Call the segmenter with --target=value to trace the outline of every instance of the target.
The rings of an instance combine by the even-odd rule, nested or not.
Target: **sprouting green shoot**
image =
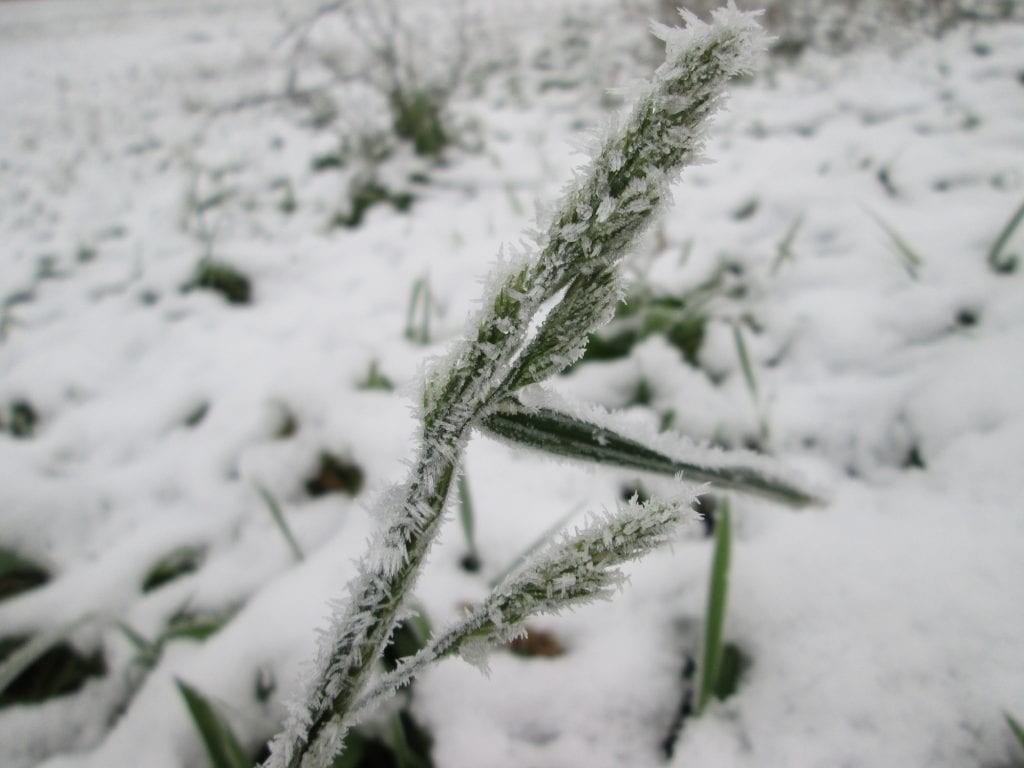
[[[214,707],[199,691],[180,680],[176,680],[176,684],[186,703],[194,723],[202,738],[213,768],[251,768],[254,762],[246,753],[235,736],[227,722],[219,715]]]
[[[776,255],[771,267],[770,274],[775,275],[781,267],[783,263],[794,260],[795,256],[793,249],[794,243],[803,223],[803,214],[800,214],[793,222],[783,238],[778,245]]]
[[[723,630],[727,601],[731,546],[731,515],[728,500],[723,500],[716,515],[714,550],[705,621],[705,629],[697,703],[694,714],[700,715],[715,691],[722,662],[723,648]]]
[[[905,270],[911,278],[916,280],[919,276],[919,271],[924,264],[924,260],[895,229],[879,216],[872,213],[871,215],[888,236],[893,246],[900,257]]]
[[[257,485],[256,488],[271,515],[272,518],[285,540],[293,554],[296,561],[300,562],[304,560],[304,554],[288,525],[282,510],[275,497],[263,485]]]
[[[475,571],[479,569],[481,563],[475,540],[475,521],[473,504],[469,486],[464,472],[459,478],[458,483],[459,517],[466,543],[467,553],[463,560],[463,566],[469,571]]]
[[[745,381],[755,407],[758,411],[759,427],[762,439],[766,439],[768,435],[768,427],[767,420],[761,408],[756,378],[741,326],[737,321],[732,326],[734,340]]]
[[[413,283],[408,304],[404,337],[417,344],[426,345],[430,343],[430,330],[429,326],[432,309],[432,296],[428,280],[425,276],[419,278]]]
[[[1003,713],[1011,730],[1016,738],[1022,749],[1024,749],[1024,727],[1013,717],[1008,713]]]
[[[155,645],[149,641],[129,625],[123,622],[116,622],[116,625],[125,637],[140,654],[150,651]]]
[[[1006,246],[1016,230],[1024,220],[1024,203],[1023,201],[1014,214],[1007,223],[994,243],[988,255],[988,261],[991,268],[999,274],[1008,274],[1014,272],[1017,266],[1018,258],[1016,254],[1005,253]]]
[[[379,364],[376,359],[371,359],[366,378],[358,385],[360,389],[365,390],[390,391],[394,391],[394,385],[390,378],[381,372]]]
[[[151,669],[156,666],[162,652],[162,645],[160,641],[154,642],[150,641],[124,622],[117,622],[116,626],[135,649],[137,653],[136,662],[146,669]]]
[[[748,390],[756,403],[758,399],[758,392],[756,378],[752,367],[750,358],[740,324],[738,322],[732,324],[733,337],[741,367]]]

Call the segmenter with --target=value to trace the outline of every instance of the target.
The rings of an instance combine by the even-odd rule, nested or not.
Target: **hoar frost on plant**
[[[683,522],[697,520],[690,507],[697,495],[691,491],[688,495],[671,501],[653,499],[640,503],[635,496],[614,512],[595,517],[588,526],[551,544],[528,559],[502,581],[482,604],[435,637],[415,655],[401,661],[396,670],[382,677],[374,687],[357,702],[357,717],[408,683],[427,665],[438,659],[455,653],[486,672],[486,650],[493,645],[509,642],[524,634],[523,623],[526,618],[540,614],[557,614],[568,608],[601,599],[609,599],[625,580],[625,575],[616,567],[633,560],[670,541]]]
[[[614,440],[627,441],[660,455],[664,461],[679,465],[671,474],[682,471],[689,480],[722,483],[730,477],[729,486],[735,490],[752,492],[796,505],[820,501],[824,489],[805,489],[805,483],[795,473],[786,471],[770,458],[752,451],[729,449],[698,443],[685,435],[639,423],[627,414],[611,412],[596,404],[571,401],[552,391],[532,385],[520,391],[517,403],[499,414],[556,414],[561,420],[589,426],[591,442],[603,448],[608,448]],[[516,445],[490,422],[489,435]],[[582,458],[578,451],[560,453],[553,446],[550,451],[569,460]],[[643,469],[642,461],[632,465]]]
[[[517,391],[557,374],[582,354],[588,334],[607,321],[621,296],[620,261],[668,197],[668,184],[700,154],[707,120],[720,105],[729,79],[752,69],[766,43],[753,14],[739,12],[732,2],[707,24],[684,12],[685,30],[656,26],[655,33],[666,42],[666,59],[619,127],[610,131],[588,166],[569,187],[544,233],[536,239],[536,255],[523,251],[501,269],[465,339],[426,373],[422,397],[422,435],[409,478],[399,490],[375,541],[361,561],[347,601],[322,638],[319,659],[302,701],[272,745],[268,768],[323,768],[342,749],[344,736],[364,707],[380,698],[365,694],[376,664],[393,631],[438,530],[467,439],[488,416],[519,405]],[[684,506],[653,501],[649,506],[632,504],[551,548],[497,589],[479,610],[429,643],[416,669],[459,648],[470,636],[490,642],[506,640],[527,616],[608,595],[622,577],[613,567],[664,542],[681,521]],[[413,661],[399,670],[414,674]]]

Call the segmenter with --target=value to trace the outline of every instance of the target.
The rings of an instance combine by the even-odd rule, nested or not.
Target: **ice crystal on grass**
[[[524,635],[524,620],[539,614],[557,614],[568,608],[611,597],[627,578],[617,567],[639,558],[668,541],[686,520],[696,520],[691,505],[696,495],[671,501],[650,500],[640,503],[635,496],[616,511],[596,518],[586,527],[551,544],[529,558],[503,580],[483,603],[433,639],[416,654],[400,663],[397,669],[383,677],[357,704],[357,717],[362,716],[375,705],[409,682],[424,668],[438,659],[455,654],[486,672],[487,648],[510,642]]]
[[[319,661],[300,708],[271,745],[270,768],[319,768],[330,763],[365,696],[365,691],[440,526],[469,432],[516,399],[516,390],[557,373],[581,355],[589,333],[608,320],[620,294],[618,264],[667,197],[668,183],[700,154],[707,118],[718,108],[729,79],[750,69],[765,41],[752,15],[740,13],[732,2],[707,25],[688,15],[686,30],[656,29],[667,46],[667,58],[618,130],[610,132],[589,165],[566,192],[533,255],[522,253],[501,269],[465,339],[427,373],[423,391],[422,430],[417,456],[384,526],[361,563],[348,600],[324,636]],[[458,649],[470,636],[489,641],[512,637],[528,614],[552,611],[608,594],[622,579],[614,567],[662,542],[683,513],[678,505],[633,505],[542,553],[500,586],[486,603],[457,627],[435,638],[417,657],[425,664]]]
[[[575,404],[543,388],[531,387],[520,392],[516,401],[511,401],[482,421],[481,429],[489,435],[515,446],[523,446],[568,459],[630,468],[661,475],[682,475],[687,481],[711,482],[719,487],[762,496],[797,507],[815,503],[821,500],[775,461],[749,451],[726,451],[720,448],[698,445],[684,435],[643,426],[592,404]]]

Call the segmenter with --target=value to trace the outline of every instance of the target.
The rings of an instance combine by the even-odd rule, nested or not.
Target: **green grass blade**
[[[153,648],[154,644],[149,641],[129,625],[123,622],[117,622],[116,625],[125,637],[140,654],[147,653]]]
[[[760,436],[762,441],[767,441],[769,433],[768,423],[759,398],[756,378],[740,323],[736,322],[732,327],[734,341],[744,378],[754,406],[758,414]]]
[[[10,654],[0,665],[0,692],[4,691],[26,670],[48,652],[51,648],[68,639],[72,632],[92,617],[86,616],[50,630],[40,633]]]
[[[1024,751],[1024,729],[1019,722],[1008,713],[1004,713],[1004,715],[1010,728],[1021,747]]]
[[[417,305],[420,300],[420,296],[424,288],[424,283],[423,278],[419,278],[414,281],[411,289],[409,300],[407,304],[406,321],[404,334],[407,339],[414,342],[418,339],[415,329],[415,318]]]
[[[157,642],[151,642],[126,623],[118,621],[116,625],[125,637],[137,651],[137,660],[148,669],[153,668],[158,661],[162,652],[161,644]]]
[[[888,236],[897,252],[901,256],[903,265],[911,279],[917,279],[921,268],[924,264],[924,260],[895,229],[879,216],[872,213],[872,217]]]
[[[421,316],[420,331],[420,343],[426,345],[430,343],[430,319],[432,311],[432,294],[429,282],[424,277],[424,287]]]
[[[458,479],[459,518],[466,542],[468,552],[464,562],[473,566],[468,570],[475,570],[479,568],[480,560],[475,541],[475,522],[474,509],[468,484],[464,472]]]
[[[560,456],[661,474],[674,475],[682,472],[688,480],[712,482],[721,487],[767,497],[794,506],[804,506],[818,501],[813,495],[791,483],[751,467],[735,466],[706,466],[669,456],[604,427],[548,408],[541,408],[534,411],[496,413],[484,420],[483,425],[487,431],[501,438]]]
[[[300,562],[304,560],[304,553],[293,535],[287,523],[282,510],[275,497],[262,485],[257,485],[256,489],[270,513],[272,518],[291,550],[296,561]]]
[[[158,562],[154,564],[144,577],[142,587],[144,593],[158,589],[166,584],[195,572],[201,567],[206,555],[205,548],[200,546],[182,546],[176,548],[161,558]]]
[[[426,277],[420,277],[413,283],[407,308],[406,318],[405,337],[412,342],[424,345],[429,344],[430,340],[429,322],[432,309],[432,299],[429,282]],[[417,324],[417,314],[419,314],[419,321]]]
[[[390,749],[395,762],[395,768],[429,768],[429,762],[421,755],[414,750],[407,736],[405,727],[400,712],[393,712],[389,718],[387,728],[385,732],[385,742]]]
[[[734,323],[732,327],[734,340],[745,381],[753,399],[756,403],[758,399],[757,383],[743,334],[739,323]]]
[[[202,642],[218,632],[233,615],[224,616],[206,616],[182,617],[172,623],[161,636],[160,641],[162,643],[171,640],[187,639]]]
[[[723,500],[716,515],[715,544],[705,621],[704,639],[697,702],[695,712],[697,716],[701,714],[716,688],[722,660],[722,645],[723,629],[726,610],[731,549],[731,515],[728,500]]]
[[[180,680],[176,680],[177,686],[185,701],[194,722],[200,733],[210,759],[214,768],[252,768],[254,761],[250,759],[234,735],[226,721],[221,718],[212,705],[200,692]]]
[[[774,276],[781,267],[783,263],[794,260],[795,256],[793,249],[794,243],[803,223],[803,213],[794,220],[794,221],[777,247],[776,257],[773,262],[769,273]]]
[[[1008,222],[993,245],[988,256],[988,261],[992,269],[997,273],[1006,274],[1014,271],[1017,264],[1017,257],[1010,255],[1004,259],[1004,251],[1006,246],[1016,229],[1024,220],[1024,201]]]

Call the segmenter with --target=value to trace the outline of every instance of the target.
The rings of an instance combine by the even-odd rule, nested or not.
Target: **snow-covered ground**
[[[0,544],[46,567],[50,581],[0,602],[0,638],[32,636],[82,620],[69,635],[81,654],[102,654],[106,671],[69,695],[0,708],[0,763],[6,766],[202,766],[206,754],[174,681],[184,680],[212,700],[253,754],[274,731],[373,527],[374,498],[405,474],[414,443],[416,387],[421,366],[461,332],[496,252],[532,226],[534,202],[550,203],[582,159],[574,150],[617,101],[602,92],[646,75],[655,59],[641,19],[612,2],[512,3],[468,17],[474,68],[451,105],[458,142],[437,165],[398,145],[379,170],[384,183],[415,198],[406,213],[378,204],[357,228],[330,227],[358,165],[314,171],[313,160],[338,150],[339,136],[380,125],[385,104],[361,83],[331,86],[332,102],[247,98],[281,92],[287,76],[286,20],[270,0],[0,3]],[[1024,25],[971,26],[888,53],[868,49],[839,59],[809,53],[793,67],[775,62],[752,83],[739,84],[712,129],[708,163],[685,172],[669,210],[631,263],[636,281],[660,295],[684,295],[727,263],[731,293],[712,296],[696,365],[658,335],[615,362],[584,364],[554,384],[562,394],[729,448],[755,445],[804,477],[826,502],[800,511],[743,495],[732,497],[736,529],[725,636],[750,662],[734,695],[685,722],[670,758],[663,750],[688,687],[682,671],[699,652],[711,547],[697,526],[674,547],[630,568],[631,582],[615,600],[530,624],[554,640],[558,655],[494,653],[489,679],[458,659],[440,664],[415,683],[409,708],[432,740],[435,766],[1007,766],[1024,759],[1003,714],[1024,715],[1024,267],[1002,274],[989,266],[990,249],[1024,198]],[[486,595],[489,583],[559,519],[612,506],[627,486],[671,493],[667,480],[550,461],[475,437],[466,456],[482,568],[464,570],[465,537],[453,519],[435,550],[416,596],[435,627]],[[212,290],[185,290],[203,256],[235,266],[251,280],[251,302],[234,306]],[[206,639],[168,639],[154,670],[143,673],[130,633],[157,639],[172,620],[228,622]],[[308,486],[325,451],[363,471],[359,492],[314,495]],[[415,283],[425,278],[431,295],[428,345],[406,338],[407,308]],[[184,548],[195,568],[155,589],[142,588],[155,563]],[[275,497],[306,559],[298,561],[258,489]],[[15,435],[16,404],[29,404],[37,417],[30,434]],[[1002,249],[1024,261],[1024,224]],[[371,367],[394,382],[394,390],[365,387]],[[754,387],[744,374],[734,327],[749,353]]]

